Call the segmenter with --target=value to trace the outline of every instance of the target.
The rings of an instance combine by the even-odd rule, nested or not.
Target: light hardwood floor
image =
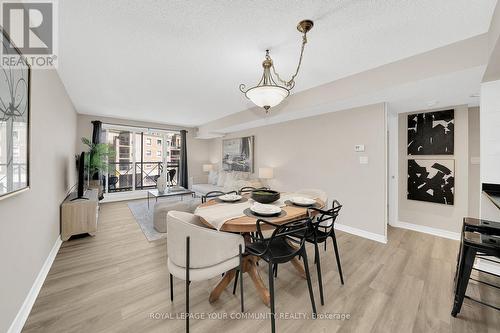
[[[315,295],[319,313],[345,313],[350,315],[350,320],[277,320],[277,332],[500,332],[500,312],[466,300],[458,318],[451,318],[452,285],[458,242],[396,228],[389,228],[389,243],[385,245],[338,231],[339,246],[346,285],[341,287],[330,242],[326,253],[321,251],[325,292],[325,306],[320,306],[316,274],[313,264],[313,249],[308,248]],[[183,332],[185,321],[178,319],[152,319],[150,314],[182,313],[184,309],[184,281],[174,280],[175,298],[170,303],[165,240],[148,243],[125,202],[102,204],[97,235],[68,241],[63,244],[48,275],[25,326],[23,332]],[[275,283],[277,312],[310,314],[311,309],[305,280],[301,279],[290,264],[280,266],[279,275]],[[230,287],[222,294],[220,300],[213,304],[208,303],[209,293],[219,280],[192,283],[190,302],[192,311],[196,313],[239,313],[239,294],[232,295]],[[225,320],[206,319],[191,321],[191,332],[270,332],[270,320]],[[244,277],[246,313],[264,313],[268,311],[259,298],[249,278]],[[499,304],[498,291],[471,284],[467,293]],[[261,265],[261,274],[267,282],[266,265]]]

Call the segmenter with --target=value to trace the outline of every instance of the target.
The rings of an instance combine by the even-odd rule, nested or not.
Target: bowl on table
[[[276,191],[264,189],[256,189],[258,190],[253,190],[251,193],[251,198],[257,202],[264,204],[268,204],[276,201],[280,199],[280,193]]]

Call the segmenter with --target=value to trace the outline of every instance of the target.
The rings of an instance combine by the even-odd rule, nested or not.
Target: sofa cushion
[[[223,191],[224,189],[223,187],[215,186],[217,185],[207,184],[193,184],[192,187],[192,191],[193,191],[198,194],[203,195],[207,194],[208,192],[215,191]]]

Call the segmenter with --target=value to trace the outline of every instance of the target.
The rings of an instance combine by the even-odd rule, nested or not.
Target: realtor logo
[[[14,59],[10,57],[17,55],[15,47],[21,52],[31,66],[40,68],[53,68],[56,64],[56,25],[57,21],[56,12],[56,3],[50,0],[42,1],[31,0],[33,1],[2,1],[2,15],[1,13],[2,25],[4,30],[14,45],[7,43],[3,43],[2,54],[2,65],[13,65]]]

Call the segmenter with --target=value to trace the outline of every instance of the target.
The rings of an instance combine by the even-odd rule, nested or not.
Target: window
[[[106,174],[107,178],[106,193],[114,192],[131,191],[156,187],[156,183],[154,177],[159,175],[159,170],[168,164],[168,168],[175,167],[179,159],[179,149],[176,145],[178,142],[179,133],[175,131],[162,131],[158,130],[150,131],[146,131],[142,128],[134,127],[119,126],[108,124],[103,124],[103,130],[106,135],[106,141],[116,153],[109,161],[110,166]],[[0,134],[2,128],[0,124]],[[173,154],[177,156],[172,157]]]

